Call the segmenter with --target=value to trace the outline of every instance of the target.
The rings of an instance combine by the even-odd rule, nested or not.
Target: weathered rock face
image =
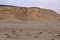
[[[59,15],[55,12],[51,10],[43,9],[36,7],[28,7],[30,8],[25,7],[21,7],[11,6],[5,5],[1,5],[0,8],[0,20],[8,20],[6,19],[10,20],[14,20],[18,19],[16,20],[27,21],[41,21],[54,20],[59,20],[60,21]]]

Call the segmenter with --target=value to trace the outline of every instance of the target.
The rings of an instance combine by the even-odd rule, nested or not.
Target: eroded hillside
[[[54,11],[52,10],[44,9],[36,7],[20,7],[14,6],[4,5],[0,5],[0,40],[60,40],[60,14],[58,14]]]
[[[12,6],[4,5],[0,5],[0,20],[13,20],[26,21],[43,21],[47,20],[45,21],[50,20],[59,20],[60,21],[59,15],[55,12],[52,10],[44,9],[36,7],[22,7]]]

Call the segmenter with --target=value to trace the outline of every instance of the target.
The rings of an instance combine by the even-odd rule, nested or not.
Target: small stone
[[[42,34],[44,32],[39,32],[39,34]]]
[[[18,36],[20,35],[15,35]]]
[[[55,39],[50,39],[53,40]]]
[[[37,38],[37,36],[34,37]]]
[[[12,34],[16,34],[16,32],[14,31],[12,31]]]
[[[9,34],[4,34],[7,35]]]
[[[60,36],[60,35],[56,35],[59,36]]]
[[[11,38],[11,36],[7,36],[7,38]]]
[[[22,31],[22,29],[19,30]]]

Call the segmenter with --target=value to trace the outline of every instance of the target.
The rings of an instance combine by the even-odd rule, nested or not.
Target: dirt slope
[[[15,20],[13,19],[17,20],[21,21],[19,20],[24,21],[42,21],[47,20],[45,21],[50,20],[60,20],[59,15],[55,12],[52,10],[44,9],[36,7],[20,7],[14,6],[4,5],[0,5],[0,20]]]
[[[21,7],[6,5],[0,5],[0,40],[60,40],[60,14],[58,14],[54,11],[52,10],[44,9],[36,7]]]

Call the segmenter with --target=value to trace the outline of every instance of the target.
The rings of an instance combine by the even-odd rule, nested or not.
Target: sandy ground
[[[0,40],[60,40],[60,22],[6,22],[0,21]]]

